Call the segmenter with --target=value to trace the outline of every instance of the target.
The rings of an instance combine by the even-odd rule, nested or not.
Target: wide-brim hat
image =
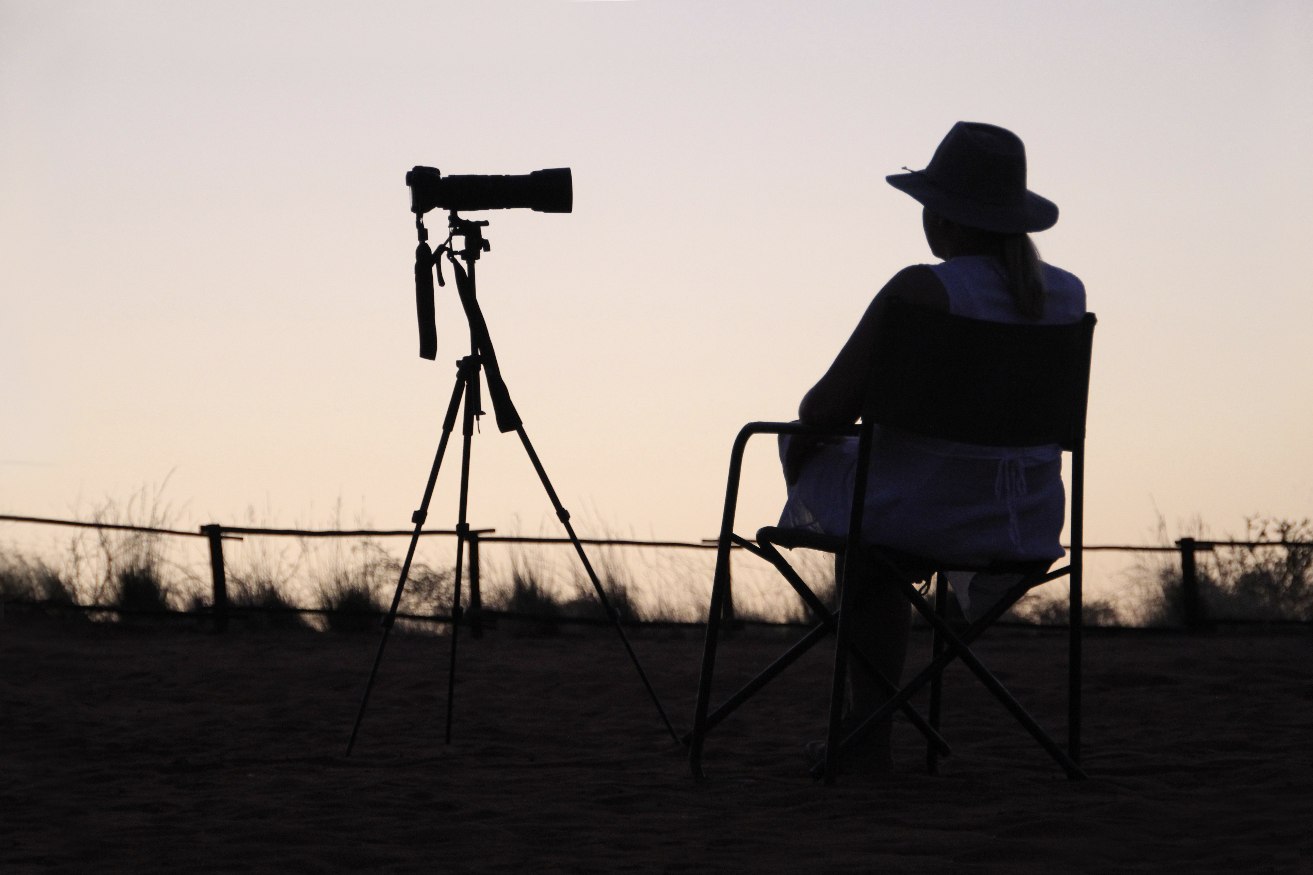
[[[1024,233],[1041,231],[1053,226],[1058,218],[1058,207],[1051,201],[1027,189],[1025,148],[1019,137],[1004,128],[982,123],[957,122],[943,140],[925,169],[887,176],[887,181],[941,216],[959,224],[1001,233]]]

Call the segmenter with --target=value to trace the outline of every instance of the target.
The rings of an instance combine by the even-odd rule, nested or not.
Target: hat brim
[[[953,222],[998,233],[1029,233],[1043,231],[1056,225],[1059,212],[1056,203],[1027,190],[1021,203],[1004,205],[977,201],[942,189],[921,171],[886,176],[886,181],[895,188],[907,194],[929,209]]]

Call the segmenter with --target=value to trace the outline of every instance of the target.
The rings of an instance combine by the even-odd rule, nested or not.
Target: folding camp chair
[[[960,660],[1073,779],[1085,777],[1080,765],[1084,438],[1094,314],[1068,325],[1007,324],[975,320],[892,301],[885,311],[873,343],[872,370],[860,425],[831,430],[799,423],[751,422],[740,431],[732,450],[693,729],[687,738],[692,773],[701,778],[703,746],[707,733],[819,641],[834,633],[836,642],[825,758],[812,772],[830,784],[838,773],[843,754],[900,709],[927,738],[929,771],[949,749],[939,734],[941,672],[954,659]],[[1050,563],[1020,563],[965,566],[926,556],[914,556],[860,540],[871,444],[876,426],[983,446],[1030,447],[1057,444],[1071,455],[1068,563],[1050,571]],[[848,531],[844,537],[767,526],[752,541],[733,532],[743,453],[750,437],[760,434],[857,436],[858,450]],[[1068,737],[1065,751],[1044,731],[970,649],[970,645],[1031,588],[1065,576],[1069,578]],[[859,725],[840,732],[850,634],[846,621],[853,596],[847,557],[860,550],[867,562],[879,563],[933,629],[932,661],[899,688],[884,678],[890,698]],[[778,659],[712,711],[709,707],[718,639],[731,583],[730,553],[737,545],[777,567],[819,622]],[[961,630],[946,620],[949,571],[1013,574],[1017,580],[985,613]],[[779,547],[821,550],[839,556],[837,608],[831,611],[786,561]],[[911,708],[909,699],[929,683],[931,690],[928,720]],[[936,604],[932,608],[915,583],[927,578],[925,568],[936,571]]]

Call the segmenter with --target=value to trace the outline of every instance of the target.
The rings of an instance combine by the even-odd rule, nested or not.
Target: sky
[[[1175,536],[1202,522],[1214,536],[1242,532],[1245,516],[1313,517],[1312,281],[1303,261],[1313,207],[1313,6],[1305,2],[392,2],[0,0],[0,513],[77,518],[146,491],[164,494],[173,524],[358,525],[404,529],[420,501],[467,334],[451,285],[439,290],[437,362],[418,358],[412,273],[415,233],[404,173],[422,163],[448,174],[517,174],[554,166],[573,169],[574,212],[486,211],[491,250],[479,263],[479,295],[506,380],[535,448],[581,535],[697,540],[716,536],[731,440],[747,420],[791,419],[878,288],[905,264],[929,262],[916,204],[883,181],[902,167],[922,168],[955,120],[985,121],[1011,128],[1027,142],[1031,188],[1060,204],[1060,223],[1034,239],[1046,259],[1083,277],[1098,318],[1088,441],[1087,543],[1154,543],[1159,518]],[[490,415],[473,443],[470,524],[504,533],[559,534],[552,508],[517,438],[498,433]],[[748,532],[776,518],[784,490],[771,444],[753,447],[740,513]],[[430,510],[431,527],[455,525],[457,456],[449,453]],[[427,224],[439,238],[446,218],[434,211]]]

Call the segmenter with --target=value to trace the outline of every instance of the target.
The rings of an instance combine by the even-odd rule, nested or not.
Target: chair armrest
[[[736,436],[734,456],[740,454],[748,439],[757,434],[798,435],[825,437],[857,437],[861,426],[855,424],[840,426],[823,426],[804,423],[800,421],[785,422],[775,421],[759,421],[747,423]]]
[[[788,422],[776,421],[760,421],[747,423],[740,431],[739,436],[757,434],[788,434],[841,437],[856,437],[861,427],[857,424],[838,426],[822,426],[795,421]]]
[[[736,482],[748,440],[755,435],[763,434],[812,436],[821,437],[857,437],[861,426],[854,424],[839,426],[822,426],[804,423],[800,421],[785,422],[775,421],[748,422],[737,435],[732,449],[730,463],[731,481]]]
[[[858,436],[859,426],[855,424],[837,427],[831,427],[806,424],[799,421],[787,422],[760,421],[747,423],[737,435],[732,449],[727,481],[726,496],[719,540],[725,544],[732,533],[744,452],[748,441],[752,436],[760,434],[782,434],[830,437]]]

